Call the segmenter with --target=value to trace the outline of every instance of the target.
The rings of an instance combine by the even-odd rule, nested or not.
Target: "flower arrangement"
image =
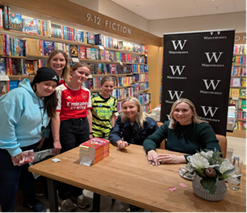
[[[235,168],[230,162],[228,159],[223,159],[221,156],[221,152],[220,152],[215,149],[214,151],[210,151],[206,150],[206,152],[202,151],[195,154],[191,156],[188,156],[188,163],[186,167],[188,168],[188,172],[193,172],[193,171],[197,174],[202,178],[200,182],[203,188],[210,194],[214,194],[217,188],[217,181],[225,179],[234,175]]]

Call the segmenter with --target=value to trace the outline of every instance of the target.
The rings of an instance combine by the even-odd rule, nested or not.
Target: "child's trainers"
[[[23,203],[23,207],[27,208],[35,212],[45,212],[47,211],[46,208],[43,203],[42,203],[37,200],[34,201],[36,202],[32,205],[30,205],[25,202]]]
[[[77,197],[75,197],[71,196],[71,199],[74,203],[75,204],[80,208],[85,209],[83,208],[89,207],[89,203],[90,203],[88,198],[86,197],[82,194],[83,195],[81,195]]]
[[[62,200],[58,199],[60,204],[61,210],[64,212],[73,212],[77,210],[76,206],[75,205],[69,197],[68,199]]]

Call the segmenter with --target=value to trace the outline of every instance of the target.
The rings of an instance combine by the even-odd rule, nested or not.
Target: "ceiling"
[[[123,7],[144,18],[148,20],[166,19],[173,18],[177,18],[193,16],[197,16],[217,14],[241,12],[246,11],[246,0],[110,0],[113,2]]]

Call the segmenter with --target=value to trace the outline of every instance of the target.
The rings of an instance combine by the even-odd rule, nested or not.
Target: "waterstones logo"
[[[200,93],[205,94],[221,95],[222,95],[222,92],[217,92],[214,90],[216,90],[218,86],[221,81],[222,80],[207,79],[202,79],[206,88],[206,90],[209,90],[211,87],[214,91],[210,91],[200,90]]]
[[[220,107],[214,107],[210,106],[206,107],[207,106],[201,106],[202,109],[205,117],[206,116],[209,114],[212,118],[213,117],[219,108]]]
[[[173,76],[168,76],[166,77],[169,79],[184,79],[182,80],[187,79],[186,77],[182,77],[180,76],[184,70],[184,68],[187,66],[179,66],[175,65],[177,66],[172,65],[170,66],[171,72],[172,72]],[[176,74],[177,72],[179,76],[175,76],[173,75],[177,75]]]
[[[184,41],[180,40],[171,40],[171,41],[173,45],[173,47],[175,51],[169,51],[170,54],[188,54],[188,51],[183,51],[184,48],[187,41],[188,40],[182,40]]]
[[[204,36],[204,40],[216,40],[223,39],[227,39],[227,36],[220,36],[220,33],[222,32],[218,31],[217,30],[216,35],[212,35],[214,34],[214,32],[210,32],[210,35],[212,36]]]
[[[180,98],[184,92],[184,91],[177,91],[173,90],[175,91],[171,90],[168,90],[169,95],[171,100],[173,100],[176,96],[176,100],[180,99]],[[178,93],[180,92],[180,94]]]
[[[212,53],[208,52],[205,52],[206,57],[208,61],[208,64],[202,64],[202,67],[224,67],[224,64],[211,64],[211,62],[218,63],[219,59],[220,61],[221,55],[224,53],[222,52],[210,52]]]

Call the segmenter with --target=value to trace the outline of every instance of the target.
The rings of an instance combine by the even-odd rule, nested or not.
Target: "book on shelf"
[[[36,60],[24,60],[24,64],[26,72],[28,75],[32,75],[36,74],[37,69],[38,71],[38,61]],[[41,65],[41,64],[39,65],[40,67]],[[43,64],[42,65],[43,67]]]
[[[86,51],[86,59],[91,59],[91,48],[88,48],[87,46]]]
[[[124,49],[123,45],[123,41],[119,40],[118,41],[118,49],[123,50]]]
[[[95,41],[94,34],[95,33],[87,32],[87,43],[90,44],[95,45]]]
[[[241,85],[242,87],[246,87],[246,78],[244,77],[242,78],[241,79]]]
[[[41,55],[40,52],[40,41],[38,39],[26,38],[26,52],[27,56],[30,55]]]
[[[8,90],[7,87],[8,82],[6,81],[0,81],[0,96],[1,96],[7,93]]]
[[[240,87],[241,85],[241,78],[231,78],[231,87]]]
[[[246,99],[240,99],[239,102],[239,107],[244,110],[246,110]]]
[[[70,56],[76,58],[78,58],[78,49],[77,45],[70,45]]]
[[[93,60],[97,60],[97,58],[96,55],[97,57],[96,52],[97,52],[95,48],[90,48],[90,59]]]
[[[229,106],[235,106],[236,107],[238,102],[236,101],[238,100],[229,100]],[[161,87],[162,87],[162,86],[161,85]]]
[[[95,45],[102,45],[103,47],[103,35],[101,34],[96,34],[94,35],[95,39]]]
[[[9,81],[8,84],[9,89],[8,87],[9,91],[13,89],[18,88],[18,85],[20,81]]]
[[[24,20],[23,18],[23,32],[35,35],[39,34],[36,32],[38,32],[37,23],[36,19],[29,19],[25,18]]]
[[[78,46],[78,55],[80,59],[85,59],[86,57],[86,47],[80,46]]]
[[[112,46],[114,49],[118,49],[118,40],[114,38],[112,40]]]
[[[22,14],[18,13],[16,13],[10,12],[9,17],[10,15],[9,20],[9,29],[11,30],[22,31],[23,27],[22,18]]]
[[[242,98],[246,98],[246,88],[241,88],[240,91],[240,96],[238,97]]]
[[[0,58],[0,75],[6,75],[6,71],[5,62],[5,58]]]
[[[85,32],[81,30],[77,30],[77,41],[81,43],[85,43]]]
[[[9,14],[10,12],[10,7],[5,5],[0,5],[1,11],[2,9],[1,13],[2,11],[1,15],[2,13],[3,28],[7,30],[9,30],[9,26],[10,18]]]
[[[42,54],[46,56],[49,56],[50,53],[55,50],[55,45],[53,41],[43,41],[43,49]]]
[[[239,98],[239,94],[240,90],[237,88],[231,88],[231,93],[230,97],[235,98]]]

